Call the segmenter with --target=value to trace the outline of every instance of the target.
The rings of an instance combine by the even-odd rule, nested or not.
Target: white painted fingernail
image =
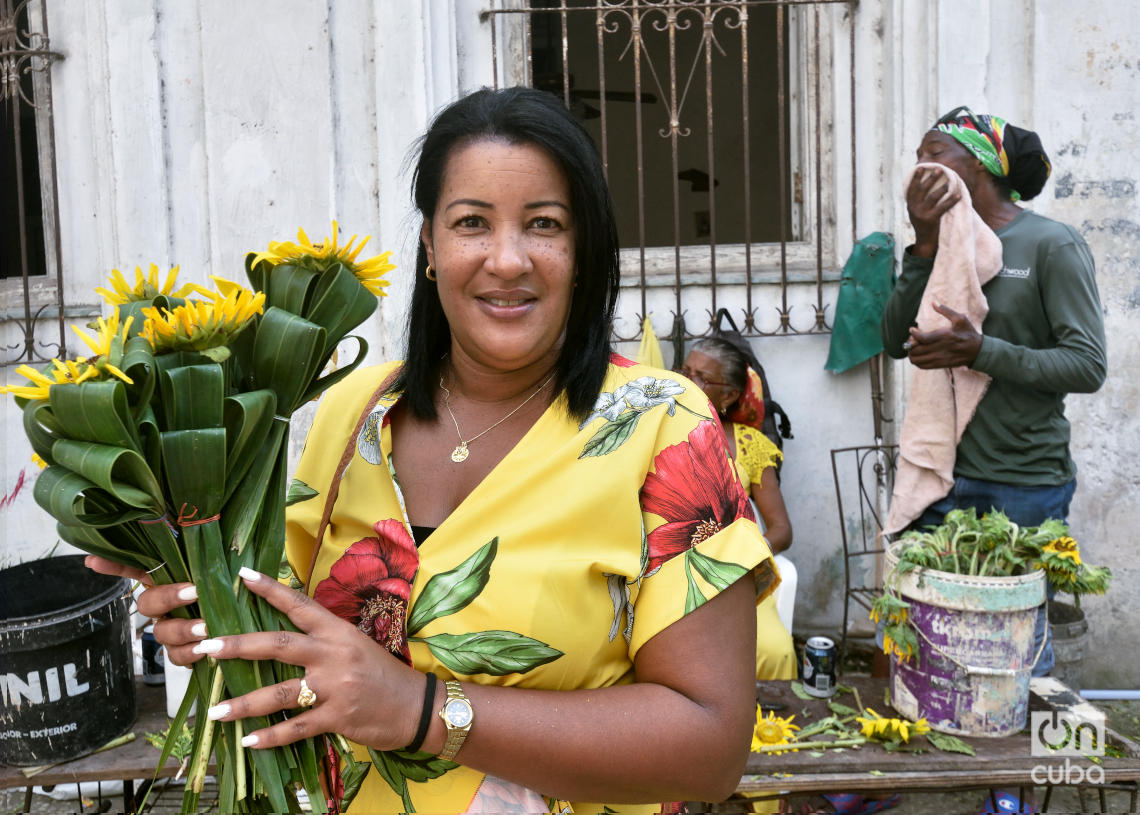
[[[228,715],[232,709],[229,703],[220,703],[207,709],[207,718],[211,720],[218,720]]]
[[[191,629],[192,636],[203,638],[207,636],[207,629],[204,622],[200,622],[193,625]]]
[[[223,642],[218,639],[206,639],[196,644],[192,650],[196,654],[215,654],[222,650]]]
[[[177,592],[178,599],[189,602],[196,601],[198,598],[198,592],[196,586],[192,585],[184,587]]]
[[[246,580],[252,581],[256,581],[260,579],[262,575],[259,572],[244,566],[239,569],[239,576]]]
[[[240,742],[242,747],[251,747],[256,746],[259,742],[259,737],[255,734],[251,734],[243,737]]]

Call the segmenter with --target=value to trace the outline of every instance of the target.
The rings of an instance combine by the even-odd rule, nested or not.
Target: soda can
[[[804,648],[802,685],[805,692],[814,697],[825,698],[833,696],[836,690],[837,678],[837,650],[834,642],[830,638],[819,636],[808,638]]]
[[[152,685],[159,685],[165,683],[164,661],[158,645],[153,633],[153,623],[144,627],[141,638],[142,664],[142,679],[145,684]]]

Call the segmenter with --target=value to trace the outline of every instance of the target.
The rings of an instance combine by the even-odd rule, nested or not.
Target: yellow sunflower
[[[332,224],[332,235],[317,244],[312,243],[303,229],[299,229],[297,242],[270,242],[267,250],[256,254],[252,263],[267,261],[274,266],[285,264],[297,264],[325,272],[333,263],[339,263],[348,268],[367,290],[378,296],[385,296],[383,289],[390,283],[381,276],[397,267],[390,262],[391,251],[358,262],[357,257],[370,239],[367,235],[356,245],[357,236],[353,235],[343,247],[338,244],[338,223],[334,220]]]
[[[117,269],[112,269],[109,281],[111,288],[97,287],[95,292],[103,296],[108,304],[115,306],[140,301],[149,302],[159,295],[167,295],[180,298],[195,290],[193,284],[185,285],[174,292],[173,288],[179,271],[179,266],[174,266],[167,274],[165,280],[160,283],[158,266],[151,262],[148,275],[144,275],[140,267],[136,266],[134,285],[129,284],[124,275]]]
[[[219,284],[221,292],[202,291],[214,300],[210,302],[193,300],[172,310],[149,307],[142,309],[146,319],[142,333],[153,345],[157,353],[184,350],[204,351],[224,346],[245,328],[254,316],[263,312],[265,299],[264,292],[254,292],[224,279],[214,278]]]
[[[134,317],[128,317],[120,330],[118,308],[116,307],[108,318],[99,317],[93,327],[97,328],[97,336],[93,338],[73,323],[72,328],[79,337],[93,352],[96,356],[89,364],[100,373],[108,373],[129,384],[133,384],[133,380],[118,367],[122,360],[123,349]]]
[[[133,318],[129,318],[120,328],[118,307],[107,318],[99,317],[93,325],[97,330],[96,336],[92,337],[79,327],[72,324],[73,329],[79,337],[95,354],[94,358],[78,357],[74,360],[52,359],[50,368],[40,371],[28,365],[20,365],[15,372],[27,378],[31,384],[0,386],[0,392],[31,400],[47,400],[51,388],[58,385],[78,384],[86,381],[104,379],[113,376],[128,384],[133,384],[133,380],[118,367],[122,361],[123,349]]]
[[[97,377],[99,372],[94,366],[88,365],[85,357],[76,360],[66,360],[52,359],[50,368],[45,371],[40,371],[28,365],[20,365],[15,372],[28,379],[33,384],[27,385],[10,385],[0,386],[0,392],[31,400],[48,400],[51,386],[77,384]]]
[[[900,718],[890,718],[881,716],[871,708],[866,708],[867,717],[856,717],[856,722],[860,724],[862,735],[867,738],[886,742],[897,741],[908,742],[911,735],[920,735],[929,732],[930,728],[925,718],[921,718],[915,722]]]
[[[773,753],[779,755],[785,752],[797,752],[798,748],[791,746],[795,739],[794,731],[801,728],[791,723],[795,715],[784,718],[777,717],[773,711],[769,711],[766,718],[762,707],[757,706],[757,719],[752,738],[751,747],[752,751],[757,752]],[[787,750],[773,749],[781,746],[787,746]]]
[[[1069,559],[1077,566],[1081,565],[1081,561],[1078,545],[1074,539],[1068,536],[1064,536],[1051,541],[1043,547],[1043,551],[1057,554],[1059,557]]]

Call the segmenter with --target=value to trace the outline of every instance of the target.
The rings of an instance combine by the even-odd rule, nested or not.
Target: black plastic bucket
[[[136,717],[130,619],[130,580],[97,574],[84,567],[82,555],[47,558],[0,570],[0,764],[31,766],[63,761],[89,753],[128,731]]]

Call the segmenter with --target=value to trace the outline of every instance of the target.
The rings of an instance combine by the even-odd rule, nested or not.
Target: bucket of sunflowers
[[[910,718],[925,718],[931,727],[945,733],[970,736],[1006,736],[1025,727],[1031,671],[1043,652],[1046,640],[1035,642],[1037,619],[1048,591],[1072,593],[1078,606],[1081,594],[1104,594],[1110,580],[1110,570],[1085,563],[1064,522],[1052,518],[1035,527],[1020,527],[998,510],[978,517],[973,509],[950,511],[942,524],[923,531],[911,530],[887,547],[884,588],[872,605],[871,618],[881,626],[884,652],[891,656],[891,691],[893,707]]]
[[[39,370],[25,364],[16,370],[29,382],[1,387],[22,406],[25,431],[35,453],[46,465],[33,488],[36,502],[56,519],[60,537],[79,549],[148,571],[157,583],[192,582],[198,587],[199,603],[178,612],[189,618],[203,617],[212,635],[291,629],[289,619],[246,589],[236,575],[243,566],[269,574],[282,574],[290,416],[353,370],[368,351],[364,340],[348,334],[373,313],[391,268],[390,253],[358,260],[366,239],[340,245],[335,221],[331,236],[313,244],[301,230],[297,242],[271,242],[266,251],[247,255],[244,268],[251,288],[214,276],[214,290],[190,283],[175,291],[177,266],[162,281],[155,265],[147,276],[137,268],[134,284],[113,270],[109,288],[99,288],[111,311],[77,333],[92,355],[53,362]],[[346,741],[336,736],[310,738],[276,749],[250,750],[241,747],[242,728],[266,728],[287,714],[219,724],[196,716],[183,811],[196,812],[208,766],[216,765],[221,812],[299,812],[306,797],[313,812],[340,811],[354,795],[370,766],[355,761]],[[299,676],[299,668],[276,662],[210,659],[195,664],[190,688],[170,728],[158,767],[164,765],[195,701],[200,711],[226,698]],[[343,340],[355,340],[355,357],[334,367],[329,365]]]

